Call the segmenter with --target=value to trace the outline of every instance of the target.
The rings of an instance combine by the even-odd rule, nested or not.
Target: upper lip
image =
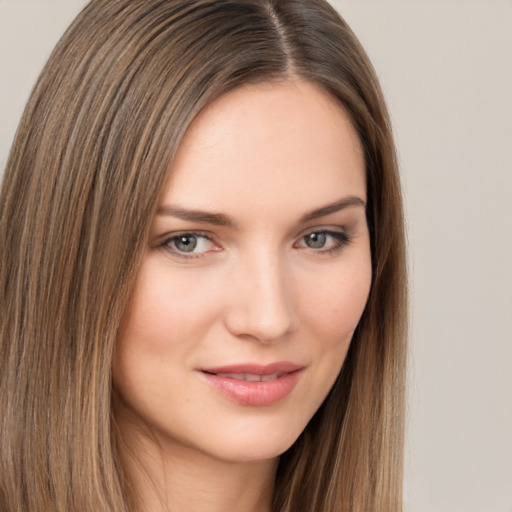
[[[270,375],[278,373],[285,374],[294,372],[303,369],[305,366],[292,362],[282,361],[280,362],[276,362],[264,365],[253,363],[246,363],[212,367],[207,367],[201,368],[201,371],[212,374],[225,374],[229,373],[234,374],[250,374],[262,376],[265,375]]]

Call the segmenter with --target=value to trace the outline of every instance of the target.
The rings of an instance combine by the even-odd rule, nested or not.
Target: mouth
[[[248,382],[267,382],[275,380],[287,374],[282,372],[278,372],[271,374],[266,375],[262,375],[246,373],[215,373],[205,372],[222,378],[226,378],[238,380]]]
[[[200,373],[207,383],[216,391],[229,400],[240,405],[253,406],[265,406],[281,401],[291,393],[300,379],[304,366],[288,362],[279,362],[268,365],[245,364],[201,369]]]

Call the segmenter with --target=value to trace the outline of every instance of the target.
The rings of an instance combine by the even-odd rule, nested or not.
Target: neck
[[[234,509],[238,512],[270,512],[277,464],[277,459],[257,461],[224,461],[173,441],[158,439],[154,436],[144,435],[140,433],[135,441],[132,435],[125,436],[121,432],[121,439],[127,440],[121,444],[121,459],[126,471],[137,506],[136,511],[143,512],[223,512]]]

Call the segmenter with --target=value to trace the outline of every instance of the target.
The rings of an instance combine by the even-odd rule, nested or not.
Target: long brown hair
[[[273,512],[311,511],[322,512],[399,512],[401,501],[406,315],[405,257],[401,195],[392,136],[385,104],[371,64],[349,27],[325,0],[93,0],[80,14],[58,44],[38,80],[21,121],[7,164],[0,200],[0,387],[0,510],[38,512],[133,511],[126,479],[117,454],[116,433],[111,411],[111,361],[119,323],[134,282],[149,227],[173,157],[186,130],[198,112],[220,95],[242,84],[297,78],[317,83],[346,107],[356,125],[365,151],[368,191],[367,215],[371,238],[373,278],[369,301],[357,329],[343,369],[331,393],[292,448],[280,457]]]

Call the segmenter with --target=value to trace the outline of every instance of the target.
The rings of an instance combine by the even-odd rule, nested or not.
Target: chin
[[[237,431],[225,432],[226,435],[215,436],[211,441],[210,447],[204,447],[203,450],[212,454],[215,458],[227,461],[236,462],[253,462],[269,460],[277,458],[289,449],[295,442],[302,432],[301,428],[292,429],[287,426],[283,430],[261,428],[261,426],[256,425],[243,431]]]

